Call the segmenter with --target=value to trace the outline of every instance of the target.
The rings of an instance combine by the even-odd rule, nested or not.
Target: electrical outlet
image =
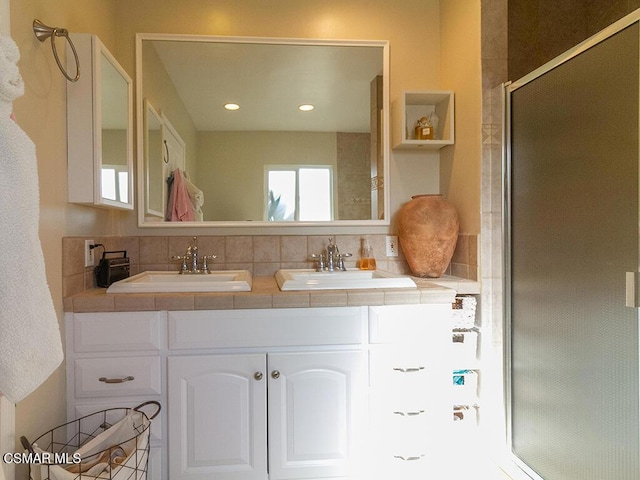
[[[386,236],[386,256],[389,257],[397,257],[398,255],[398,237],[396,236]]]
[[[85,267],[89,267],[94,266],[95,262],[95,258],[94,253],[95,249],[90,247],[95,246],[95,241],[93,240],[85,240],[85,261],[84,263]]]

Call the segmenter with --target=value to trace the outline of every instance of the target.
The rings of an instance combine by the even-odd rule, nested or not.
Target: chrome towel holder
[[[59,68],[67,80],[75,83],[80,77],[80,70],[79,59],[75,47],[70,38],[68,30],[58,27],[51,27],[36,19],[33,22],[33,28],[35,36],[40,42],[44,42],[47,38],[51,38],[51,44],[54,57]],[[69,44],[74,55],[76,67],[76,73],[75,77],[71,77],[62,65],[57,52],[55,44],[55,37],[64,37]]]

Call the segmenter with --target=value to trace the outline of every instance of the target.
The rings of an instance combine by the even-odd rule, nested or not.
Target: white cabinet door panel
[[[318,352],[269,355],[269,465],[270,479],[335,477],[356,475],[362,439],[358,437],[366,417],[366,353],[358,351]]]
[[[168,358],[169,446],[169,475],[170,479],[262,480],[267,478],[266,449],[266,379],[255,374],[266,372],[266,355],[207,355],[203,356],[177,356]]]

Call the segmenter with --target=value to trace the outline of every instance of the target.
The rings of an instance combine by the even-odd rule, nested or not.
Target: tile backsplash
[[[279,268],[311,268],[313,264],[308,255],[321,252],[327,243],[327,235],[251,235],[215,236],[199,235],[197,239],[200,255],[217,255],[216,259],[208,264],[212,270],[231,269],[247,269],[255,276],[272,276]],[[173,256],[182,255],[193,241],[192,236],[165,236],[93,237],[64,237],[62,244],[63,295],[67,297],[96,287],[93,267],[84,267],[84,243],[87,238],[105,246],[95,248],[96,265],[104,250],[109,251],[126,250],[131,263],[131,275],[148,270],[178,270],[181,264],[180,260],[172,260]],[[356,267],[359,259],[362,240],[368,238],[374,250],[378,268],[396,273],[411,274],[401,250],[398,257],[386,257],[385,252],[385,235],[336,235],[336,242],[343,254],[349,252],[354,254],[346,263],[348,267]],[[446,273],[464,278],[478,280],[478,235],[460,235],[452,261]]]

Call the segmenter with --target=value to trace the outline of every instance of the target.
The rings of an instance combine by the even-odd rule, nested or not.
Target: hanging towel
[[[185,176],[184,180],[186,187],[192,206],[193,213],[195,221],[204,221],[202,207],[204,203],[204,193],[196,186]]]
[[[46,279],[44,258],[38,234],[39,222],[39,199],[36,150],[32,141],[10,116],[12,112],[12,101],[24,94],[24,85],[17,66],[19,55],[18,47],[8,35],[0,35],[0,390],[11,402],[18,402],[42,384],[63,361],[63,354],[58,321]]]
[[[172,185],[172,190],[169,196],[171,200],[171,204],[169,206],[169,212],[171,215],[171,221],[193,221],[194,217],[193,206],[191,202],[183,175],[180,169],[175,169],[173,172],[174,179]]]

